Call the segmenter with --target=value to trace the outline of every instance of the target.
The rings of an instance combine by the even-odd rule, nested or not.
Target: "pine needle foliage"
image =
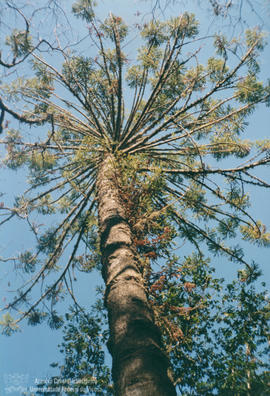
[[[257,266],[245,259],[243,249],[234,243],[235,235],[242,235],[243,240],[262,246],[269,246],[270,236],[263,224],[249,213],[249,197],[245,190],[245,186],[269,187],[268,183],[254,174],[254,169],[269,164],[269,141],[251,141],[243,138],[248,118],[260,102],[269,105],[270,87],[259,80],[258,57],[264,46],[264,36],[256,29],[247,31],[244,41],[217,36],[213,38],[213,56],[205,62],[200,63],[199,24],[193,14],[185,13],[165,21],[152,20],[138,27],[140,45],[136,56],[125,53],[129,39],[130,30],[121,17],[110,14],[102,23],[95,17],[92,1],[79,0],[72,7],[73,14],[87,23],[88,39],[91,44],[91,54],[63,49],[59,42],[56,48],[49,46],[50,51],[60,53],[63,65],[55,65],[32,42],[28,31],[14,31],[7,39],[6,44],[12,52],[14,68],[21,60],[28,61],[32,71],[32,77],[28,79],[20,76],[11,82],[2,81],[0,102],[1,120],[6,114],[23,124],[37,128],[28,141],[21,127],[20,131],[6,127],[1,141],[6,153],[4,164],[12,169],[23,167],[28,170],[29,187],[22,197],[17,197],[13,208],[1,203],[1,225],[18,217],[26,220],[36,238],[36,247],[13,258],[19,268],[32,277],[20,288],[19,294],[3,309],[18,314],[14,321],[6,313],[2,325],[12,331],[20,320],[27,318],[30,324],[37,324],[46,319],[52,328],[59,328],[64,320],[56,313],[55,306],[67,290],[75,301],[72,288],[74,270],[87,271],[101,267],[97,217],[97,174],[104,158],[110,154],[116,171],[115,176],[121,200],[126,211],[140,268],[157,321],[172,342],[182,336],[182,331],[175,319],[168,323],[170,315],[189,316],[189,307],[179,306],[179,298],[172,296],[173,286],[166,281],[179,271],[185,272],[190,259],[194,270],[198,270],[194,263],[203,260],[203,251],[206,247],[213,256],[223,255],[228,259],[243,266],[247,283],[256,275]],[[193,247],[197,253],[176,266],[172,253],[176,239]],[[54,216],[53,226],[42,232],[35,223],[36,212],[41,216]],[[182,287],[191,295],[196,284],[188,276]],[[42,291],[38,298],[31,300],[31,294],[42,283]],[[166,261],[166,270],[158,274],[155,266]],[[196,299],[191,303],[195,306],[202,303]],[[13,66],[1,60],[5,68]]]
[[[257,80],[259,65],[257,61],[259,52],[263,49],[263,36],[256,30],[247,32],[245,41],[242,46],[234,40],[230,42],[223,37],[216,37],[214,41],[217,55],[209,59],[207,65],[199,64],[198,57],[199,50],[193,42],[197,38],[199,29],[195,16],[185,13],[166,22],[152,21],[140,27],[142,43],[136,60],[129,60],[121,48],[128,39],[128,28],[120,17],[110,15],[103,23],[98,23],[88,9],[91,3],[77,2],[72,9],[76,16],[86,18],[82,12],[88,13],[89,38],[96,45],[96,55],[89,57],[81,56],[60,49],[64,61],[61,70],[50,64],[38,52],[32,51],[30,64],[35,76],[29,79],[17,78],[10,84],[2,84],[1,110],[27,124],[48,124],[47,137],[29,143],[18,130],[8,129],[1,142],[6,148],[5,165],[13,169],[23,166],[28,167],[30,187],[24,197],[17,197],[15,208],[1,207],[2,222],[17,216],[27,219],[34,230],[31,216],[36,211],[42,214],[66,213],[61,222],[43,234],[37,233],[37,250],[31,264],[31,272],[38,271],[22,295],[26,297],[33,287],[50,272],[56,269],[58,259],[68,245],[74,246],[71,255],[56,284],[62,280],[76,260],[76,254],[81,243],[90,244],[91,224],[96,208],[96,178],[98,166],[106,153],[113,153],[118,169],[118,181],[123,201],[130,212],[130,223],[138,240],[160,233],[170,223],[171,233],[191,242],[199,252],[203,241],[214,254],[225,254],[230,260],[245,263],[241,249],[225,245],[226,236],[231,236],[239,229],[245,240],[264,245],[269,244],[269,235],[261,223],[252,219],[247,211],[249,200],[242,187],[246,184],[268,187],[267,183],[258,179],[251,171],[256,166],[269,164],[268,141],[253,142],[242,139],[247,117],[259,102],[269,103],[269,88]],[[7,103],[17,101],[25,107],[22,113],[15,113]],[[6,40],[15,57],[19,56],[15,38]],[[241,57],[237,54],[227,63],[227,51],[241,48]],[[233,168],[223,167],[222,158],[233,157]],[[33,306],[32,311],[47,295],[46,291]],[[15,307],[21,296],[8,306]],[[220,178],[217,185],[216,174]]]

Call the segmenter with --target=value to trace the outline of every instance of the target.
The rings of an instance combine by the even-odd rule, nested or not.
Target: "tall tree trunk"
[[[112,373],[116,396],[147,396],[151,395],[160,396],[176,395],[175,389],[168,375],[169,361],[162,347],[162,341],[160,332],[154,321],[153,313],[147,299],[143,278],[138,268],[136,257],[136,252],[132,245],[132,234],[125,215],[125,209],[119,196],[119,190],[116,179],[115,160],[113,154],[107,154],[100,167],[97,182],[99,219],[103,268],[103,276],[106,286],[105,304],[108,311],[110,335],[108,348],[112,356]]]

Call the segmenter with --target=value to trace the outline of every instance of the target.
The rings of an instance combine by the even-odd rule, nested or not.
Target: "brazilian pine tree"
[[[225,241],[239,232],[243,239],[262,246],[269,244],[270,236],[261,222],[254,219],[248,211],[249,201],[244,186],[270,187],[267,183],[254,173],[254,169],[269,164],[270,141],[251,141],[242,139],[248,118],[258,103],[269,103],[270,88],[258,80],[259,67],[258,56],[264,45],[262,36],[258,30],[248,30],[243,41],[217,36],[213,37],[213,56],[200,63],[199,26],[194,15],[185,13],[165,21],[152,20],[136,27],[140,37],[137,52],[127,52],[130,31],[121,17],[110,14],[102,23],[96,18],[90,0],[78,0],[71,10],[87,27],[87,45],[81,49],[63,47],[58,35],[52,44],[42,38],[35,44],[31,38],[29,21],[20,9],[14,9],[25,22],[25,30],[15,29],[5,40],[12,54],[11,60],[0,59],[4,70],[17,70],[2,78],[0,104],[2,128],[1,143],[6,149],[5,164],[12,169],[27,168],[29,187],[22,196],[17,197],[13,207],[1,202],[1,227],[18,218],[26,220],[36,239],[36,249],[27,250],[12,259],[29,278],[19,289],[16,297],[4,307],[5,313],[1,322],[6,333],[11,332],[24,317],[33,325],[47,319],[51,327],[59,327],[63,321],[56,311],[56,304],[66,289],[75,302],[72,284],[73,273],[77,269],[88,272],[95,267],[101,270],[105,285],[104,302],[108,315],[109,333],[108,348],[112,358],[112,376],[115,395],[176,395],[175,384],[162,335],[166,322],[166,307],[155,292],[163,287],[165,276],[153,277],[154,267],[158,260],[174,273],[181,272],[181,264],[176,264],[170,253],[175,237],[197,250],[192,263],[203,259],[202,247],[208,248],[213,255],[223,254],[230,260],[243,266],[247,280],[258,270],[255,264],[246,260],[242,249]],[[36,225],[36,215],[54,217],[45,231]],[[166,324],[171,336],[181,337],[181,330],[177,325]],[[20,75],[21,65],[27,63],[31,70],[31,79]],[[170,309],[176,313],[189,311],[191,307],[174,307],[171,301]],[[19,122],[19,130],[10,128],[6,120]],[[40,284],[41,292],[37,297],[35,290]],[[185,286],[192,289],[194,285],[190,283]]]

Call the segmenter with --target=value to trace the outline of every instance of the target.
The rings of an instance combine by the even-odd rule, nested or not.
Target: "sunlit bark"
[[[116,394],[126,396],[132,395],[145,396],[154,395],[177,395],[168,374],[169,362],[163,350],[160,331],[154,323],[153,313],[148,302],[143,279],[137,264],[135,252],[132,245],[132,234],[125,215],[125,209],[119,196],[118,187],[113,155],[106,155],[100,168],[97,182],[99,213],[99,221],[103,267],[103,275],[106,285],[105,303],[108,310],[110,333],[108,347],[113,359],[112,375],[115,386]]]

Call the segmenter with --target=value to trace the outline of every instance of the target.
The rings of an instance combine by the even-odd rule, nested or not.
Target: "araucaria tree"
[[[57,35],[54,44],[42,39],[35,44],[31,41],[30,22],[20,9],[12,8],[25,21],[25,30],[14,30],[5,41],[12,54],[11,62],[1,57],[1,64],[5,69],[20,72],[21,65],[27,62],[33,77],[12,79],[15,74],[8,74],[2,83],[0,103],[3,134],[1,142],[6,148],[5,164],[14,169],[24,165],[29,171],[29,188],[16,202],[13,208],[1,202],[1,226],[18,217],[26,220],[36,238],[37,247],[12,258],[30,278],[19,290],[17,296],[3,308],[9,312],[1,319],[6,332],[16,328],[17,322],[25,318],[35,325],[47,317],[52,327],[59,327],[63,321],[54,308],[65,288],[75,300],[72,288],[72,273],[77,269],[88,272],[97,265],[100,269],[106,286],[104,300],[108,315],[110,333],[108,347],[112,357],[112,374],[115,395],[176,395],[175,383],[169,361],[169,353],[163,344],[164,334],[181,339],[183,332],[167,319],[168,312],[176,316],[203,307],[203,295],[195,307],[180,307],[164,302],[157,291],[162,289],[166,275],[154,276],[159,261],[170,275],[180,274],[188,263],[176,260],[171,252],[175,238],[195,248],[196,254],[190,257],[191,263],[203,261],[203,250],[206,246],[213,255],[223,254],[230,260],[242,265],[242,280],[247,283],[257,272],[257,264],[247,262],[240,247],[226,244],[226,239],[241,234],[243,239],[264,246],[269,245],[270,236],[261,222],[254,220],[248,211],[249,201],[243,187],[248,184],[264,187],[270,186],[254,173],[254,169],[269,163],[270,141],[250,141],[242,139],[248,117],[258,103],[269,103],[270,88],[256,79],[259,72],[258,55],[263,48],[263,37],[258,30],[247,30],[244,42],[234,39],[229,41],[223,36],[212,37],[214,55],[201,65],[198,36],[199,26],[193,14],[184,13],[164,22],[152,20],[136,28],[140,35],[138,51],[127,54],[129,31],[122,18],[111,14],[101,23],[95,17],[90,0],[79,0],[73,7],[73,14],[85,24],[88,31],[81,50],[63,47]],[[36,226],[36,214],[55,216],[51,226],[44,232]],[[5,118],[20,122],[20,132],[5,125]],[[40,283],[42,292],[35,301],[30,299],[31,293]],[[197,285],[190,283],[184,285],[190,292]],[[61,62],[53,63],[56,55],[63,57]],[[10,311],[20,314],[17,318],[11,318]],[[27,125],[38,128],[29,132]],[[49,299],[51,303],[49,309],[44,301]]]

